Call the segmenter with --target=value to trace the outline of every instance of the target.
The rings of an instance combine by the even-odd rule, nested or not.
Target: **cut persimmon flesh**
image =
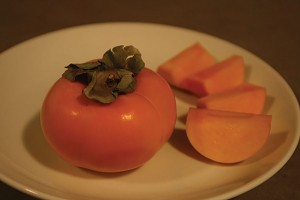
[[[203,96],[220,92],[234,87],[244,82],[244,62],[242,56],[234,55],[212,66],[192,75],[185,78],[181,83],[180,87],[198,96]]]
[[[267,140],[270,133],[272,116],[268,115],[262,115],[214,110],[190,108],[188,113],[186,125],[186,130],[188,138],[192,146],[201,154],[211,160],[221,163],[235,163],[243,161],[251,157],[260,150]]]
[[[181,83],[183,79],[212,65],[215,64],[215,60],[213,56],[202,46],[198,42],[186,48],[180,52],[176,55],[162,64],[158,67],[157,72],[164,78],[172,85],[176,87],[180,87],[180,83]]]
[[[233,88],[219,93],[206,96],[197,99],[197,107],[202,108],[206,108],[211,109],[228,111],[241,112],[257,114],[261,114],[263,110],[266,98],[266,89],[260,86],[248,83],[244,83]]]

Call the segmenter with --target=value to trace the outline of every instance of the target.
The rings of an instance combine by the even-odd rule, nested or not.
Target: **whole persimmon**
[[[41,124],[46,139],[52,148],[65,160],[76,166],[102,172],[118,172],[133,169],[141,166],[154,156],[157,151],[163,146],[170,137],[174,129],[176,118],[176,106],[174,94],[166,81],[156,73],[145,67],[140,53],[135,47],[121,45],[108,50],[101,59],[95,60],[80,64],[71,64],[66,67],[67,69],[63,74],[54,84],[44,99],[41,111]]]

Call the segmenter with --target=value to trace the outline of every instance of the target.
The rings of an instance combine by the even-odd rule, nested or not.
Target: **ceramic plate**
[[[296,148],[299,138],[299,105],[291,89],[280,75],[264,61],[251,53],[237,46],[223,40],[202,33],[180,28],[162,25],[138,23],[105,23],[88,25],[65,29],[43,35],[24,42],[0,54],[0,86],[1,92],[0,133],[0,176],[2,181],[30,195],[45,199],[53,199],[92,200],[109,199],[113,200],[126,199],[227,199],[243,193],[255,187],[271,177],[287,162]],[[129,172],[114,174],[95,173],[75,167],[65,162],[56,155],[44,140],[39,121],[39,112],[44,97],[54,81],[60,77],[66,65],[72,62],[77,63],[100,57],[109,48],[122,44],[136,46],[142,53],[147,67],[154,69],[159,65],[194,42],[199,42],[219,60],[223,59],[233,54],[243,55],[246,65],[246,81],[264,86],[267,90],[268,95],[267,102],[264,112],[273,116],[271,134],[266,144],[256,155],[244,162],[234,165],[222,165],[210,162],[194,151],[185,137],[184,124],[181,120],[177,121],[175,131],[169,142],[147,163],[143,167]],[[194,97],[174,90],[177,97],[178,118],[186,113],[189,107],[193,105]]]

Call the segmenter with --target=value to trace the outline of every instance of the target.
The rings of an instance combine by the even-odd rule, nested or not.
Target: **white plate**
[[[251,53],[226,41],[198,32],[164,25],[137,23],[104,23],[75,27],[49,33],[22,43],[0,54],[0,93],[1,104],[0,121],[1,125],[0,144],[0,162],[1,180],[26,193],[45,199],[70,199],[74,200],[123,199],[226,199],[236,196],[249,190],[262,183],[276,173],[288,160],[296,148],[299,138],[299,108],[298,103],[292,91],[283,78],[266,63]],[[59,158],[49,147],[43,137],[39,123],[39,112],[44,96],[50,87],[63,71],[63,67],[72,62],[80,62],[99,57],[109,48],[121,44],[127,45],[131,44],[139,48],[148,67],[154,69],[160,64],[175,54],[196,41],[200,42],[219,60],[231,55],[236,54],[243,56],[247,67],[247,81],[265,86],[268,92],[268,100],[265,113],[273,115],[271,135],[267,143],[260,152],[250,159],[237,165],[219,165],[208,161],[195,152],[186,140],[183,121],[178,120],[174,134],[168,143],[145,165],[139,169],[124,173],[112,174],[93,173],[70,165]],[[177,98],[177,105],[179,117],[185,114],[194,99],[186,94],[175,91]]]

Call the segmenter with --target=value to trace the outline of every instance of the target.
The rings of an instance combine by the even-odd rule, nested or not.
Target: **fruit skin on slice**
[[[268,139],[270,133],[272,116],[268,115],[259,115],[253,114],[224,111],[190,108],[188,112],[186,127],[186,132],[191,145],[201,154],[211,160],[221,163],[237,163],[248,159],[260,150]]]
[[[232,55],[232,56],[216,64],[197,73],[193,74],[182,81],[180,87],[198,96],[203,96],[217,93],[234,87],[244,82],[244,72],[245,70],[243,57],[236,55]]]
[[[206,68],[216,63],[215,58],[199,43],[195,43],[188,47],[173,57],[162,64],[158,67],[157,72],[164,78],[172,85],[176,87],[180,87],[182,80],[189,76]]]
[[[261,114],[263,110],[265,104],[266,96],[266,90],[264,87],[248,83],[243,83],[233,88],[219,93],[218,93],[202,97],[197,100],[197,108],[204,108],[211,109],[228,111],[241,112],[257,114]]]

